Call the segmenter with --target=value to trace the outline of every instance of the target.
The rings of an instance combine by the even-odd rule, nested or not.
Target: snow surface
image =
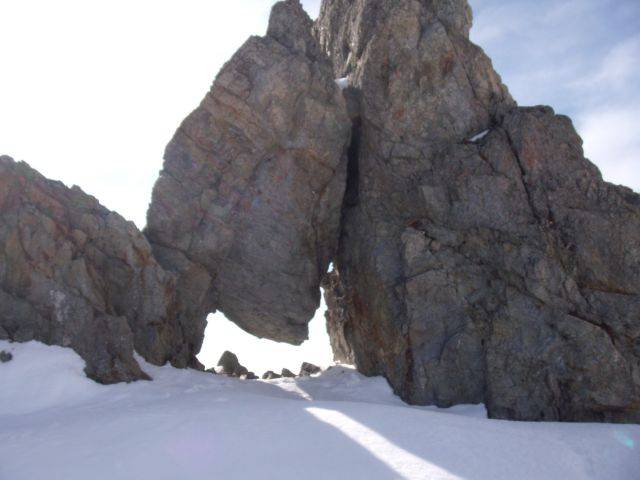
[[[593,479],[640,479],[640,425],[525,423],[487,420],[482,406],[462,406],[447,410],[405,406],[390,390],[384,379],[363,377],[348,367],[335,367],[314,378],[244,381],[200,372],[142,365],[155,381],[106,386],[95,384],[83,375],[83,362],[72,350],[35,343],[16,344],[0,341],[0,349],[12,352],[15,359],[0,366],[0,480],[10,480],[227,479],[487,479],[548,480]]]
[[[335,80],[336,83],[340,90],[343,90],[349,87],[349,81],[348,77],[342,77],[344,78],[339,78]]]
[[[470,138],[469,141],[469,142],[474,143],[482,139],[488,135],[490,131],[491,130],[487,129]]]

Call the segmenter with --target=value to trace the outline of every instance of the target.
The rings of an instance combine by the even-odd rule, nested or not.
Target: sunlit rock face
[[[440,405],[485,402],[491,417],[524,420],[640,421],[640,197],[630,190],[605,183],[596,167],[584,158],[580,140],[567,117],[557,116],[549,107],[517,108],[483,51],[467,39],[472,17],[466,1],[368,0],[324,0],[315,30],[322,49],[333,59],[334,75],[350,85],[345,91],[354,128],[336,271],[327,282],[328,324],[337,359],[352,360],[364,374],[384,374],[397,392],[410,403]]]
[[[175,298],[175,277],[163,270],[153,257],[149,243],[133,224],[100,205],[97,200],[76,187],[69,189],[59,182],[48,180],[24,163],[18,163],[3,155],[0,159],[0,338],[20,342],[34,340],[73,348],[85,359],[87,375],[104,384],[148,378],[134,358],[134,349],[148,361],[160,365],[168,361],[179,367],[197,366],[196,349],[178,320],[179,308]]]
[[[307,325],[319,305],[319,285],[337,246],[341,208],[346,182],[346,154],[351,127],[342,95],[334,80],[331,63],[321,50],[312,34],[313,24],[297,0],[288,0],[274,5],[266,37],[251,37],[222,69],[199,107],[183,122],[166,150],[164,167],[155,187],[148,217],[147,235],[161,264],[180,274],[182,298],[196,297],[187,302],[206,312],[218,309],[245,330],[257,336],[298,344],[307,338]]]

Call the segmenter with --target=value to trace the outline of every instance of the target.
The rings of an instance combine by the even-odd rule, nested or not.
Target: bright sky
[[[182,119],[198,104],[221,66],[251,34],[264,34],[272,0],[111,0],[105,3],[82,0],[0,0],[0,152],[28,162],[46,176],[77,185],[143,228],[152,187],[162,163],[163,149]],[[471,37],[487,51],[517,101],[522,105],[549,104],[558,112],[571,115],[584,139],[586,154],[600,167],[606,180],[622,183],[640,191],[640,45],[640,1],[631,0],[471,0],[476,19]],[[217,314],[211,318],[200,360],[212,365],[225,348],[236,352],[245,365],[259,373],[284,366],[296,371],[302,359],[323,365],[330,362],[331,356],[321,310],[311,324],[311,340],[297,348],[251,337]],[[320,0],[302,0],[310,15],[317,16]]]

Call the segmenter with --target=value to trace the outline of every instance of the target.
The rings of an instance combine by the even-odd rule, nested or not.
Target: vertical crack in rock
[[[181,284],[189,284],[199,292],[194,300],[192,288],[182,289],[179,296],[205,314],[217,308],[242,328],[257,336],[298,344],[307,338],[307,324],[319,306],[320,282],[337,247],[342,202],[346,184],[350,124],[344,99],[335,83],[330,61],[321,51],[312,34],[313,24],[297,0],[287,0],[276,4],[273,8],[266,37],[251,37],[222,69],[202,103],[183,123],[166,150],[164,168],[154,190],[146,232],[161,264],[179,275]],[[207,279],[203,284],[192,279],[194,273]]]
[[[343,208],[349,208],[357,206],[358,201],[359,187],[359,157],[361,137],[361,119],[357,117],[352,120],[351,141],[349,146],[347,155],[348,159],[347,170],[346,188]]]

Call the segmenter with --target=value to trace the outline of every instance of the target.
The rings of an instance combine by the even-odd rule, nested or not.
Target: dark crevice
[[[350,144],[347,151],[348,158],[346,187],[343,208],[353,207],[358,204],[359,192],[359,159],[361,142],[362,128],[361,117],[355,117],[352,122],[352,135]]]

